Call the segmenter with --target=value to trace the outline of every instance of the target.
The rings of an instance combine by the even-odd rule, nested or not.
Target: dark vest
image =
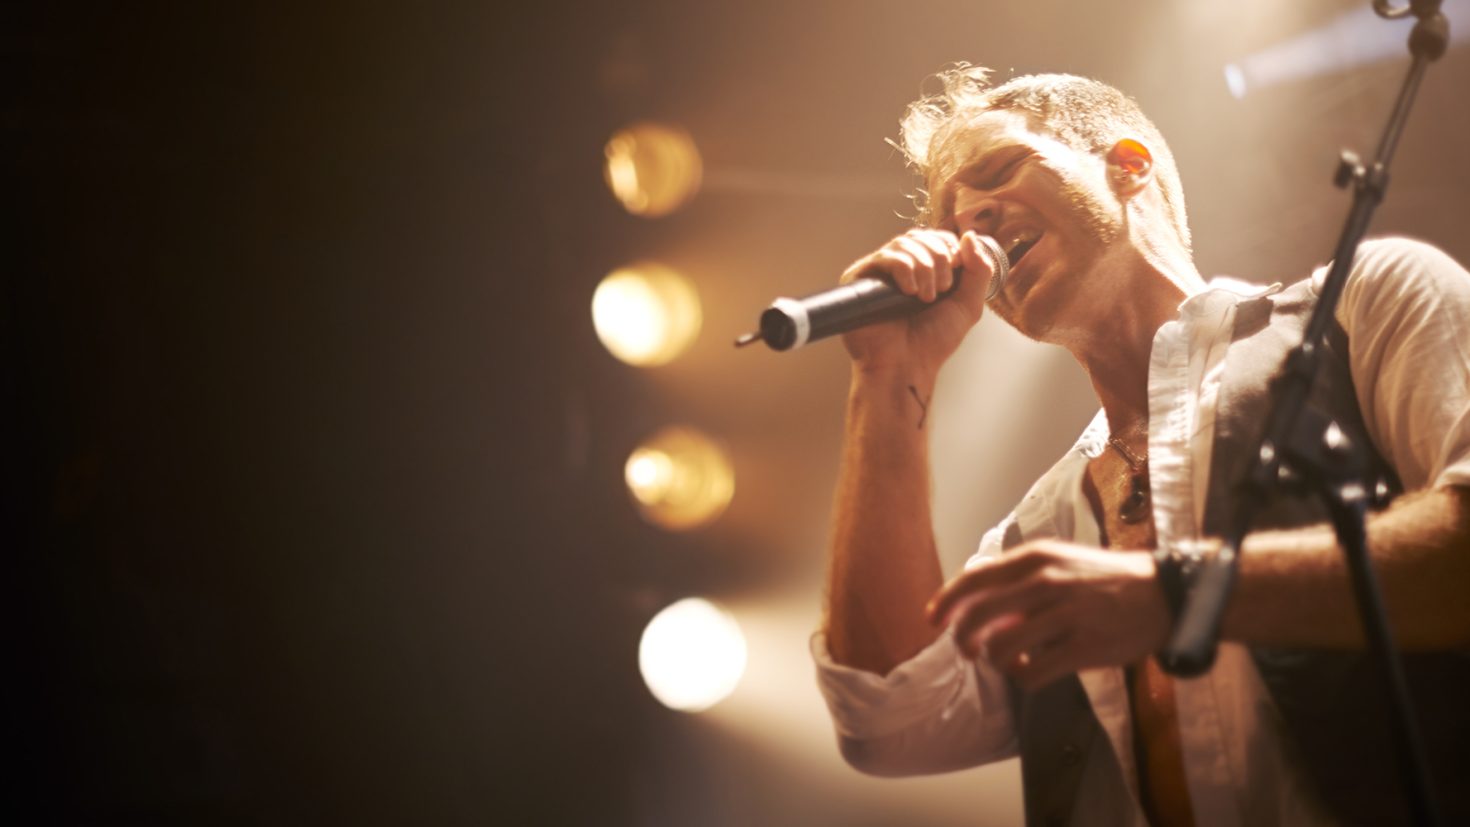
[[[1398,778],[1387,692],[1365,653],[1256,648],[1252,657],[1283,721],[1294,758],[1328,810],[1345,824],[1386,825],[1408,823],[1407,808]],[[1231,490],[1249,464],[1271,403],[1269,384],[1290,348],[1298,343],[1316,298],[1307,279],[1273,296],[1246,301],[1239,305],[1223,374],[1203,528],[1206,534],[1219,535],[1229,517]],[[1013,692],[1019,733],[1027,824],[1050,827],[1069,820],[1081,778],[1080,760],[1094,738],[1105,738],[1074,675],[1036,693]],[[1406,655],[1405,666],[1428,751],[1435,790],[1446,824],[1470,824],[1470,653]],[[1348,362],[1347,335],[1335,323],[1328,335],[1324,365],[1311,395],[1311,405],[1334,418],[1350,438],[1369,449],[1373,466],[1392,480],[1392,472],[1372,445],[1357,404]],[[1327,512],[1315,498],[1281,497],[1265,505],[1253,524],[1254,529],[1297,527],[1327,522]]]

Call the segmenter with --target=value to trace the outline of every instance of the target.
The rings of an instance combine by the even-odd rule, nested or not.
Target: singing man
[[[1232,485],[1247,468],[1272,402],[1267,383],[1300,337],[1325,269],[1284,288],[1202,277],[1194,265],[1181,180],[1166,141],[1131,99],[1105,84],[1071,75],[1026,76],[992,87],[982,69],[962,65],[942,73],[943,90],[908,107],[900,143],[923,181],[920,224],[851,264],[842,280],[879,275],[932,305],[916,315],[851,331],[844,338],[851,371],[823,626],[812,642],[820,683],[848,762],[877,776],[944,772],[1020,755],[1028,825],[1237,825],[1396,824],[1409,818],[1395,763],[1387,695],[1368,660],[1341,550],[1317,499],[1284,497],[1269,503],[1245,540],[1216,663],[1202,678],[1175,679],[1151,657],[1166,641],[1180,584],[1161,584],[1158,571],[1202,552],[1226,529]],[[1470,273],[1433,246],[1386,238],[1359,247],[1311,400],[1367,451],[1374,469],[1402,493],[1367,522],[1370,548],[1425,735],[1435,790],[1448,823],[1470,823],[1470,301]],[[963,572],[944,582],[931,525],[929,408],[940,369],[984,311],[992,267],[976,238],[998,240],[1013,266],[988,308],[1027,337],[1066,348],[1087,372],[1102,411],[1004,520],[985,534]],[[1027,412],[994,397],[970,425],[982,429]]]

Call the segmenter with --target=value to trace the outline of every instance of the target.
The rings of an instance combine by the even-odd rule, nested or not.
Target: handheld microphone
[[[772,350],[783,351],[800,347],[808,343],[871,324],[916,313],[932,305],[914,297],[903,293],[887,280],[864,276],[844,285],[798,299],[779,297],[760,315],[758,331],[745,334],[734,342],[738,348],[763,340]],[[982,249],[988,253],[995,270],[986,297],[987,302],[1000,292],[1008,275],[1010,262],[1003,248],[990,236],[978,236]],[[935,300],[942,300],[956,289],[963,274],[956,269],[954,285]]]

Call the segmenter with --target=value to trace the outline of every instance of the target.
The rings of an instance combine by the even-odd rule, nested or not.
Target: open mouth
[[[1009,239],[1005,247],[1006,253],[1010,268],[1014,269],[1039,240],[1040,233],[1034,230],[1027,230],[1016,234]]]
[[[1038,240],[1032,240],[1017,243],[1007,251],[1007,257],[1011,268],[1015,268],[1021,260],[1036,244]]]

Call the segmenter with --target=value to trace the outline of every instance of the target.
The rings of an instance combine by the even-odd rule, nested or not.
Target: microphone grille
[[[1010,262],[1005,252],[995,239],[989,236],[982,235],[978,237],[982,245],[990,254],[994,268],[994,272],[989,289],[986,295],[986,301],[992,300],[1003,288],[1010,269]]]

